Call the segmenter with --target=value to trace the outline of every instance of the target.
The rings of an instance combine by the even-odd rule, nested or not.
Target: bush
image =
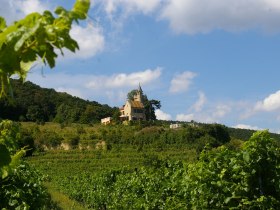
[[[33,153],[35,149],[34,137],[33,139],[32,134],[32,133],[27,130],[21,130],[20,136],[21,136],[20,140],[19,141],[19,147],[21,148],[25,147],[26,149],[26,156],[31,156]]]
[[[40,132],[37,132],[34,137],[34,141],[36,146],[36,148],[42,148],[40,147],[45,146],[49,147],[54,148],[60,145],[62,141],[63,138],[55,132],[53,131],[44,131]]]
[[[22,140],[19,144],[20,136],[19,129],[19,125],[11,121],[4,121],[0,123],[0,202],[0,209],[42,209],[46,207],[46,206],[50,207],[51,201],[45,189],[42,185],[42,178],[37,172],[30,168],[28,164],[20,159],[25,155],[26,151],[25,149],[18,150],[21,143],[27,143]]]

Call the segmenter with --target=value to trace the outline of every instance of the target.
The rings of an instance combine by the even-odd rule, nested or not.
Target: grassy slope
[[[50,194],[53,201],[55,202],[58,207],[64,210],[85,210],[88,209],[82,206],[82,205],[77,202],[73,200],[69,199],[69,197],[65,195],[58,191],[54,185],[52,183],[48,182],[44,184],[46,185],[45,186],[48,190],[49,194]]]

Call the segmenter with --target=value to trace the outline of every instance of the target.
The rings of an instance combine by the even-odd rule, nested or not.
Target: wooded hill
[[[11,80],[14,95],[13,99],[2,98],[0,101],[0,119],[8,119],[16,121],[35,122],[39,123],[48,122],[54,122],[66,124],[77,123],[88,124],[97,123],[99,124],[101,119],[109,116],[113,116],[117,119],[119,115],[119,108],[101,104],[95,101],[90,101],[79,98],[66,93],[57,92],[53,89],[43,88],[29,81],[23,83],[19,80]],[[244,140],[247,140],[252,135],[254,131],[245,129],[228,128],[229,135],[233,138]],[[156,120],[158,121],[142,122],[141,127],[151,126],[168,127],[172,123],[180,123],[182,122],[168,121],[164,121]],[[272,134],[273,138],[280,141],[280,134]],[[195,123],[200,127],[209,127],[207,124]],[[186,125],[187,123],[182,123]]]
[[[100,121],[103,117],[113,116],[115,112],[118,112],[118,108],[113,108],[107,105],[102,105],[95,101],[84,100],[80,98],[72,96],[66,93],[57,92],[53,89],[42,88],[28,81],[23,83],[18,80],[11,80],[14,95],[13,99],[2,98],[0,101],[0,119],[9,119],[17,121],[49,122],[68,123],[95,123]]]

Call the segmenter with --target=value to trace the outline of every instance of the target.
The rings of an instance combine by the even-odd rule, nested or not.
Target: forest
[[[17,121],[30,121],[40,123],[48,122],[69,123],[99,123],[101,119],[110,116],[114,116],[114,112],[118,112],[118,108],[113,108],[107,105],[102,105],[97,102],[84,100],[77,97],[74,97],[66,93],[59,93],[52,89],[42,88],[28,81],[23,83],[21,80],[11,80],[11,84],[13,88],[14,98],[0,98],[0,116],[4,119],[9,119]]]

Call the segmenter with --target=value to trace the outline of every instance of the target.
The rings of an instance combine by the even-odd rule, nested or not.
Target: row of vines
[[[256,133],[238,149],[232,150],[224,146],[219,147],[215,149],[205,148],[200,155],[199,160],[194,163],[188,163],[180,161],[172,161],[160,158],[150,158],[148,165],[141,167],[124,167],[120,169],[108,170],[98,173],[91,173],[86,170],[75,175],[54,176],[52,180],[60,190],[68,195],[72,198],[82,203],[89,209],[276,209],[280,204],[280,157],[279,148],[275,145],[275,141],[270,138],[268,131],[256,132]]]

